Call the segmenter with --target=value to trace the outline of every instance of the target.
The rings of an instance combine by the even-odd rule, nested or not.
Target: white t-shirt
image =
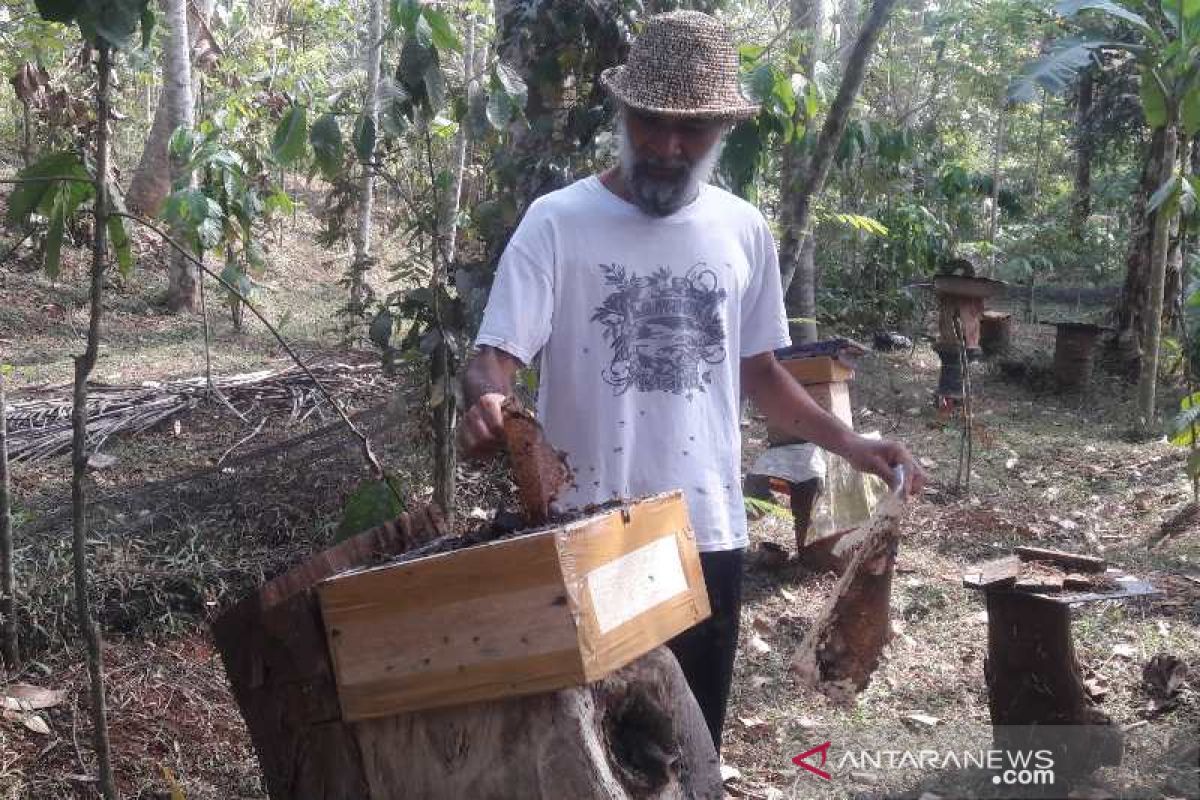
[[[565,451],[576,482],[558,501],[565,509],[679,488],[686,493],[690,517],[702,552],[746,547],[747,539],[740,472],[740,359],[790,345],[775,244],[766,222],[755,207],[719,188],[704,185],[695,201],[666,218],[652,217],[614,194],[595,175],[534,201],[502,255],[476,344],[503,349],[527,364],[541,351],[538,414],[551,444]]]

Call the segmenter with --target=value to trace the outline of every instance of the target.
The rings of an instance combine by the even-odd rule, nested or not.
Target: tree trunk
[[[1001,171],[1000,167],[1005,145],[1007,115],[1010,107],[1008,103],[1002,99],[996,122],[996,129],[993,147],[991,173],[991,187],[989,195],[990,205],[989,213],[988,240],[991,250],[989,261],[989,273],[994,274],[997,258],[997,251],[995,246],[999,223],[999,205],[998,201],[1001,179]]]
[[[144,144],[142,154],[125,195],[126,204],[130,210],[148,217],[157,216],[171,190],[170,167],[168,156],[168,143],[173,130],[170,110],[172,99],[169,95],[171,56],[168,50],[173,42],[169,34],[164,41],[163,64],[163,75],[164,85],[154,112],[153,122]],[[188,25],[190,64],[195,62],[202,32]],[[213,0],[203,0],[196,5],[199,13],[206,16],[211,10]],[[169,12],[168,0],[160,0],[164,16]]]
[[[994,728],[997,748],[1028,751],[1050,749],[1054,755],[1054,767],[1058,780],[1085,775],[1104,764],[1120,764],[1122,732],[1089,699],[1071,638],[1069,606],[1051,600],[1011,591],[990,591],[986,594],[988,622],[988,655],[984,665],[991,718]]]
[[[34,152],[33,147],[33,119],[29,102],[22,101],[21,103],[23,110],[23,134],[22,157],[24,166],[27,167],[33,163]]]
[[[1165,280],[1171,219],[1159,209],[1154,220],[1144,339],[1144,351],[1140,370],[1138,392],[1138,409],[1139,425],[1143,432],[1149,434],[1154,426],[1156,416],[1155,401],[1163,317]],[[1169,124],[1164,130],[1163,151],[1156,183],[1159,187],[1174,174],[1177,138],[1173,124]]]
[[[99,784],[105,800],[116,800],[116,790],[110,755],[102,666],[102,641],[98,624],[93,620],[88,592],[87,541],[87,504],[86,487],[88,462],[87,441],[87,380],[97,360],[101,334],[102,292],[107,259],[108,187],[109,154],[108,123],[110,116],[110,46],[102,41],[98,47],[97,119],[94,218],[90,283],[90,313],[85,352],[74,359],[74,379],[72,413],[72,502],[74,587],[77,623],[86,642],[92,706],[93,738],[99,769]]]
[[[3,653],[4,663],[10,671],[18,670],[19,649],[15,616],[16,609],[13,535],[10,494],[11,490],[7,442],[5,382],[4,365],[0,363],[0,614],[3,618]]]
[[[192,128],[194,124],[194,103],[192,91],[191,50],[188,32],[188,0],[163,0],[167,35],[164,45],[164,96],[167,112],[168,139],[171,132],[180,127]],[[175,311],[195,309],[199,302],[199,287],[200,275],[195,266],[180,253],[172,249],[168,266],[168,306]],[[170,159],[170,177],[173,184],[185,178],[185,165]],[[174,231],[177,241],[186,242],[188,238],[178,229]]]
[[[1175,214],[1171,221],[1169,235],[1163,301],[1163,324],[1167,331],[1176,331],[1176,325],[1184,321],[1179,313],[1182,308],[1182,296],[1184,288],[1184,269],[1186,224],[1181,215]],[[1179,174],[1189,174],[1191,147],[1191,141],[1185,133],[1179,132],[1176,146]]]
[[[1123,366],[1131,376],[1137,374],[1142,359],[1152,244],[1157,213],[1147,211],[1148,200],[1160,184],[1159,178],[1163,171],[1163,162],[1166,137],[1164,129],[1153,130],[1131,216],[1130,242],[1127,253],[1125,277],[1115,314],[1117,323],[1117,345]]]
[[[822,190],[839,143],[844,133],[851,109],[863,82],[866,65],[881,31],[888,19],[896,0],[875,0],[848,59],[845,72],[802,177],[798,184],[792,184],[796,191],[787,204],[791,207],[790,227],[797,238],[810,234],[812,203],[816,195]],[[782,282],[785,292],[789,291],[799,265],[797,259],[790,264],[783,264]],[[810,291],[815,298],[815,284]]]
[[[1079,244],[1083,243],[1086,223],[1091,214],[1091,165],[1094,147],[1090,126],[1094,92],[1094,70],[1088,69],[1081,73],[1078,89],[1075,128],[1076,167],[1074,181],[1074,195],[1069,227],[1072,238]]]
[[[787,296],[789,307],[793,308],[800,321],[791,325],[793,340],[799,343],[816,341],[817,336],[815,288],[815,244],[812,232],[796,225],[799,194],[806,190],[802,183],[809,162],[798,149],[802,144],[798,139],[785,145],[781,167],[782,235],[780,245],[780,263],[782,272],[800,276]],[[790,7],[790,28],[804,34],[804,49],[798,65],[802,74],[810,81],[815,80],[815,67],[820,58],[825,26],[824,5],[820,0],[792,0]],[[807,117],[806,104],[798,102],[795,117],[796,124],[809,128],[815,121]]]
[[[221,616],[213,625],[214,636],[261,765],[267,791],[273,800],[379,800],[395,798],[529,798],[595,800],[643,798],[722,798],[717,756],[702,716],[673,657],[663,647],[594,684],[561,691],[351,722],[342,721],[321,615],[313,587],[331,574],[396,555],[423,537],[428,517],[404,514],[395,523],[366,532],[316,556],[298,569],[274,580]]]
[[[446,209],[445,228],[446,256],[449,268],[453,269],[457,254],[457,238],[458,224],[469,145],[467,126],[464,124],[459,126],[455,146],[455,169],[453,186]],[[478,90],[478,83],[474,76],[477,72],[475,53],[476,18],[473,14],[469,17],[463,58],[464,73],[467,77],[467,97],[472,97]]]
[[[374,208],[374,166],[372,153],[370,161],[364,161],[358,188],[358,219],[353,241],[354,247],[354,260],[351,269],[349,308],[347,323],[347,339],[352,338],[353,332],[365,313],[366,293],[365,277],[372,265],[371,241],[372,216]],[[373,128],[378,129],[378,92],[382,38],[382,0],[367,0],[368,21],[365,45],[365,61],[366,81],[363,116],[371,121]]]

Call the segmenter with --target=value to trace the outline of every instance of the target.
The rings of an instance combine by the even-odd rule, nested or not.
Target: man
[[[740,396],[744,392],[776,426],[843,456],[857,468],[892,480],[894,465],[904,464],[910,492],[919,490],[923,476],[902,444],[861,438],[817,405],[774,359],[773,350],[790,345],[775,244],[764,218],[753,206],[707,183],[730,125],[757,112],[738,90],[737,58],[724,27],[704,13],[683,11],[649,17],[624,66],[607,71],[602,80],[619,104],[620,162],[617,166],[534,201],[503,254],[465,381],[468,409],[459,427],[459,442],[468,458],[494,450],[503,439],[501,403],[512,391],[515,373],[541,353],[538,414],[550,442],[567,452],[576,483],[559,502],[567,507],[679,488],[685,492],[712,607],[712,618],[670,642],[719,749],[737,642],[743,554],[748,542],[740,472]]]

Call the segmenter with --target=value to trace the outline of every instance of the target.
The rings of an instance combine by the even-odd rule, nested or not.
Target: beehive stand
[[[1070,607],[1077,604],[1155,594],[1152,586],[1108,567],[1103,559],[1034,547],[1017,547],[1013,555],[970,567],[964,575],[964,586],[984,592],[988,618],[988,654],[984,667],[997,748],[1018,749],[1051,749],[1054,753],[1056,774],[1078,777],[1089,774],[1101,766],[1121,763],[1122,733],[1096,705],[1088,694],[1072,640]]]
[[[719,764],[706,724],[673,656],[662,646],[592,684],[526,696],[350,721],[341,707],[315,585],[352,567],[368,567],[389,559],[437,533],[436,518],[423,512],[404,515],[391,525],[369,531],[321,553],[297,569],[271,581],[213,622],[213,634],[261,765],[265,786],[272,800],[399,800],[403,798],[524,798],[606,800],[633,798],[722,798]]]

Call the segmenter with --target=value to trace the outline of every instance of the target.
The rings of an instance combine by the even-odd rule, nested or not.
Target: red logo
[[[828,741],[794,757],[791,761],[796,765],[815,774],[826,781],[831,780],[831,774],[811,764],[807,763],[806,759],[815,754],[820,754],[820,765],[825,766],[827,759],[828,752],[832,742]]]

